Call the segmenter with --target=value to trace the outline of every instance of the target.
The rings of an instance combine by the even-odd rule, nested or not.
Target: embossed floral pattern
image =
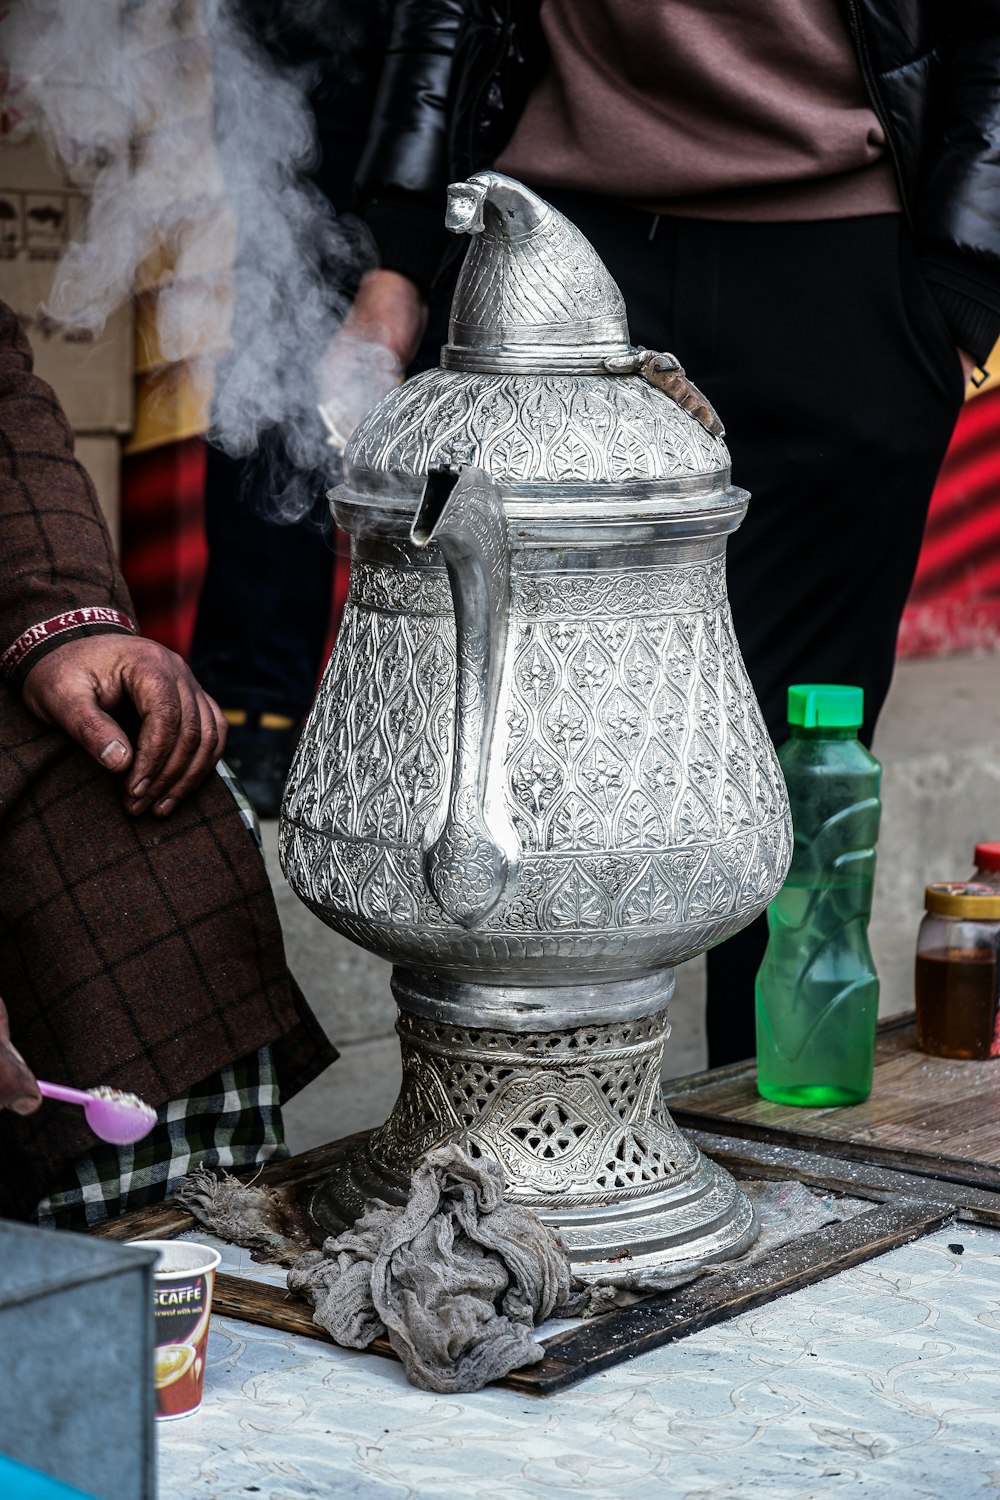
[[[482,468],[499,480],[610,482],[703,475],[729,468],[727,447],[640,377],[497,375],[435,370],[417,376],[390,393],[357,429],[346,452],[346,471],[370,470],[416,475],[446,464],[470,463]]]
[[[391,927],[409,955],[515,953],[510,941],[543,940],[542,957],[571,956],[588,935],[617,934],[623,964],[653,938],[658,962],[675,962],[738,927],[775,893],[791,853],[785,793],[771,745],[745,681],[726,603],[722,559],[614,571],[514,567],[506,690],[502,694],[491,774],[492,795],[503,797],[521,859],[506,896],[476,931],[460,934],[429,892],[424,852],[436,836],[450,780],[455,692],[454,628],[447,578],[440,567],[361,559],[355,563],[340,645],[319,693],[292,772],[281,839],[286,872],[311,906],[363,943]]]

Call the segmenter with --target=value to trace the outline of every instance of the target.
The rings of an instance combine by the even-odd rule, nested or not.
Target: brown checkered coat
[[[230,795],[213,775],[166,820],[124,815],[119,784],[62,733],[43,725],[22,706],[17,683],[40,656],[72,637],[117,627],[86,623],[34,647],[0,691],[0,990],[10,1013],[12,1038],[38,1076],[85,1087],[101,1083],[131,1089],[156,1106],[237,1058],[273,1042],[285,1098],[336,1056],[287,971],[278,921],[266,871]],[[52,390],[32,374],[30,350],[13,313],[0,302],[0,655],[31,626],[69,610],[109,605],[130,616],[132,608],[89,478],[73,457],[73,438]],[[45,1104],[27,1120],[0,1111],[0,1216],[28,1216],[53,1179],[93,1141],[78,1111]]]

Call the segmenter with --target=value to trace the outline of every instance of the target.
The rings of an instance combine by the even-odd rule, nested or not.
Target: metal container
[[[792,848],[785,786],[737,647],[725,592],[725,539],[744,517],[748,495],[732,485],[721,423],[673,358],[632,347],[620,293],[590,245],[566,219],[520,184],[490,171],[450,188],[449,228],[472,235],[441,365],[390,393],[351,438],[333,511],[353,539],[351,583],[341,634],[291,770],[281,822],[281,860],[292,887],[324,921],[394,963],[404,1063],[403,1091],[391,1118],[315,1198],[314,1216],[328,1230],[350,1221],[369,1195],[399,1198],[416,1158],[433,1144],[460,1135],[503,1162],[512,1195],[557,1223],[582,1271],[612,1276],[623,1255],[656,1265],[714,1258],[742,1249],[756,1233],[748,1201],[678,1133],[658,1100],[673,967],[750,922],[780,888]]]
[[[0,1452],[101,1500],[156,1500],[153,1365],[153,1271],[156,1253],[70,1233],[43,1230],[16,1223],[0,1222]]]

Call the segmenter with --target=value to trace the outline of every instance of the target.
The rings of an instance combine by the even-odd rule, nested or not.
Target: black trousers
[[[907,225],[895,214],[810,223],[755,224],[660,218],[587,195],[540,190],[590,238],[624,293],[633,342],[673,352],[719,412],[732,458],[734,482],[752,492],[747,518],[728,546],[728,586],[738,641],[774,742],[784,739],[787,687],[794,682],[825,681],[862,685],[865,695],[864,739],[869,743],[891,682],[898,625],[915,569],[930,495],[962,401],[963,381],[954,342],[920,273]],[[755,1052],[753,987],[766,939],[765,918],[708,954],[708,1039],[712,1066],[744,1058]]]
[[[263,449],[246,459],[233,459],[209,444],[207,452],[205,526],[209,555],[191,650],[191,666],[208,692],[225,708],[245,709],[252,714],[270,712],[301,720],[311,704],[329,624],[334,557],[332,528],[324,533],[318,524],[277,525],[265,517],[274,482],[274,466]],[[312,513],[317,519],[324,508],[327,481],[321,474],[299,477],[314,488]]]

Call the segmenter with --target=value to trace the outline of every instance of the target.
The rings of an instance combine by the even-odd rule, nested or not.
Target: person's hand
[[[151,808],[156,816],[166,816],[204,777],[223,753],[227,724],[219,707],[201,688],[185,662],[173,652],[151,640],[120,634],[106,634],[79,638],[52,650],[29,671],[23,685],[23,702],[37,717],[64,730],[106,769],[115,774],[127,773],[126,810],[137,815]],[[134,747],[112,714],[129,700],[142,719]]]
[[[427,323],[428,313],[427,305],[417,286],[407,277],[391,270],[375,269],[364,276],[342,329],[355,337],[379,343],[389,350],[401,367],[405,368],[415,355]]]
[[[8,1108],[21,1115],[31,1114],[42,1102],[34,1078],[23,1059],[11,1043],[6,1009],[0,1000],[0,1109]]]
[[[958,348],[957,351],[961,366],[964,382],[967,385],[973,373],[977,367],[977,363],[975,359],[962,348]]]
[[[427,321],[427,305],[413,281],[394,271],[377,269],[364,276],[350,312],[318,363],[316,375],[320,407],[334,445],[342,451],[352,432],[368,412],[402,379],[405,369],[416,353]]]

